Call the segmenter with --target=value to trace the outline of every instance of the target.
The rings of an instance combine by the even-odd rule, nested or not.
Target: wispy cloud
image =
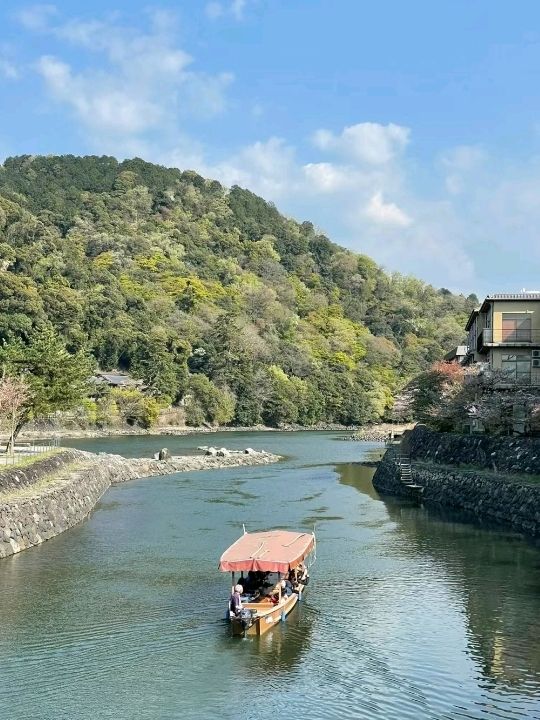
[[[370,122],[365,122],[344,128],[342,132],[337,135],[327,129],[320,129],[313,135],[313,142],[315,146],[324,151],[332,151],[355,161],[376,165],[388,163],[400,155],[408,143],[410,132],[409,128],[391,123],[386,125]]]
[[[229,2],[220,2],[213,0],[205,5],[205,13],[210,20],[215,20],[228,16],[240,21],[244,19],[244,15],[248,0],[232,0]]]
[[[5,58],[0,57],[0,77],[9,80],[17,80],[20,76],[20,72],[18,67],[11,61]]]
[[[406,227],[412,224],[412,219],[400,208],[394,203],[384,201],[382,192],[380,191],[373,194],[365,208],[364,212],[366,217],[373,222],[383,225],[402,227]]]
[[[145,142],[145,133],[166,129],[168,134],[179,132],[178,122],[187,116],[208,117],[221,113],[226,105],[226,91],[234,76],[226,72],[211,75],[193,70],[194,60],[190,54],[176,44],[174,33],[174,18],[162,11],[154,11],[149,16],[148,30],[142,31],[116,21],[72,19],[61,21],[50,5],[23,11],[20,20],[33,31],[53,35],[58,42],[75,46],[87,53],[85,63],[77,69],[57,54],[41,56],[35,66],[51,99],[69,108],[80,123],[94,138],[121,139],[125,146]],[[101,62],[95,62],[95,56],[101,56]]]
[[[485,151],[479,145],[461,145],[448,150],[441,154],[440,161],[445,171],[446,175],[445,183],[448,191],[452,194],[456,195],[462,192],[467,186],[467,180],[470,175],[479,169],[487,158]]]
[[[36,4],[23,8],[16,13],[16,17],[24,28],[33,31],[42,31],[49,27],[49,23],[58,13],[56,6],[52,4]]]

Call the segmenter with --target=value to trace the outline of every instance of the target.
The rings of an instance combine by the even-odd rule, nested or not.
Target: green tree
[[[145,396],[138,388],[114,388],[111,392],[111,400],[115,403],[120,421],[129,425],[137,425],[147,429],[153,426],[157,421],[160,409],[160,405],[156,399],[151,397]]]
[[[87,395],[92,364],[88,356],[82,350],[72,354],[67,350],[64,343],[51,328],[45,328],[31,336],[27,344],[19,340],[4,343],[0,348],[0,365],[3,373],[20,376],[26,382],[29,392],[15,429],[14,438],[18,435],[22,427],[31,419],[44,417],[60,410],[68,410],[80,404]]]
[[[189,381],[188,392],[186,398],[186,416],[189,425],[200,425],[207,422],[213,425],[225,425],[233,419],[235,408],[235,397],[227,388],[219,387],[204,375],[192,375]]]
[[[299,414],[298,395],[298,387],[297,383],[290,379],[279,366],[271,365],[267,370],[269,385],[269,394],[264,404],[263,411],[263,419],[265,423],[271,426],[278,426],[287,423],[293,423],[297,422]]]

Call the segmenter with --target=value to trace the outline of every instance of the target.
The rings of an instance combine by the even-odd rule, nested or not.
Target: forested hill
[[[187,395],[192,421],[217,420],[241,424],[299,422],[308,425],[318,422],[365,423],[387,415],[394,395],[405,380],[427,367],[462,339],[464,321],[475,300],[436,289],[416,279],[383,272],[370,258],[343,249],[318,232],[310,222],[298,223],[280,214],[274,206],[239,186],[226,191],[218,182],[135,159],[119,163],[112,157],[23,157],[9,158],[0,169],[0,341],[20,337],[27,341],[36,330],[51,322],[72,350],[87,347],[101,369],[123,368],[144,379],[157,395],[174,402]]]

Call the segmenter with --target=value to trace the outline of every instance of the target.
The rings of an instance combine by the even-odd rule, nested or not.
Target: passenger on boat
[[[254,593],[258,588],[259,584],[257,580],[255,571],[250,570],[245,578],[241,578],[241,583],[243,587],[245,593],[250,595]]]
[[[278,580],[274,586],[269,593],[269,598],[272,603],[277,605],[280,601],[282,596],[282,582],[278,577]]]
[[[229,602],[229,611],[232,616],[238,616],[242,608],[242,603],[241,596],[243,592],[243,587],[239,584],[234,586]]]
[[[286,578],[288,579],[283,579],[281,582],[282,591],[282,595],[284,595],[288,597],[292,594],[293,590],[293,585],[290,579]]]
[[[291,571],[289,577],[292,587],[295,592],[303,588],[306,583],[308,572],[306,567],[304,563],[301,563],[297,568]]]

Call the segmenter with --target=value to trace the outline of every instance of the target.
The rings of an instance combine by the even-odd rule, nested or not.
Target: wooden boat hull
[[[273,626],[284,620],[296,605],[299,599],[299,593],[293,593],[286,598],[282,599],[278,605],[274,605],[269,602],[246,603],[243,607],[258,612],[252,624],[246,627],[240,619],[232,618],[231,623],[233,635],[250,636],[259,636],[264,634],[270,630]]]

